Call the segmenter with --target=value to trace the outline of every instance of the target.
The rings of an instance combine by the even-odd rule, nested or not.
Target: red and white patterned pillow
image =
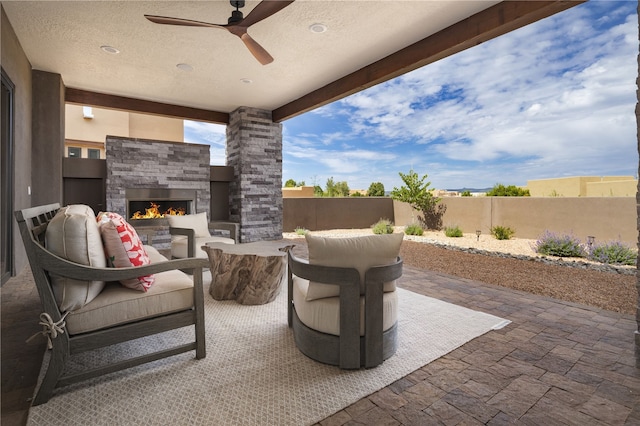
[[[124,267],[141,266],[150,264],[150,260],[141,240],[133,227],[127,222],[119,214],[111,212],[100,212],[97,219],[105,250],[110,265],[117,268]],[[121,281],[124,286],[133,289],[146,292],[150,288],[154,281],[153,274],[145,276]]]

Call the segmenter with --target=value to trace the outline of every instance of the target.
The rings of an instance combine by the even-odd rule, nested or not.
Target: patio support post
[[[240,223],[240,242],[244,243],[265,240],[276,240],[282,238],[282,226],[283,222],[282,209],[282,124],[273,122],[271,111],[247,107],[240,107],[231,113],[227,131],[226,161],[228,166],[232,166],[234,170],[234,180],[229,184],[230,219]]]
[[[62,166],[64,154],[65,116],[65,107],[64,84],[60,74],[34,70],[32,74],[32,131],[31,154],[32,158],[31,177],[31,184],[32,192],[30,201],[31,205],[55,203],[63,203],[63,171]]]

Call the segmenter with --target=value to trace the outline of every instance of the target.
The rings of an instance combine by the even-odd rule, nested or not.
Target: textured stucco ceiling
[[[224,24],[233,9],[227,0],[215,1],[3,1],[2,5],[34,69],[59,73],[67,87],[185,106],[228,112],[239,106],[249,106],[272,110],[434,33],[496,3],[492,1],[395,1],[299,0],[269,18],[250,27],[249,34],[272,54],[276,61],[266,66],[260,65],[237,37],[219,29],[184,27],[153,24],[144,18],[144,14],[171,16]],[[312,33],[308,28],[315,23],[325,24],[329,29],[323,34]],[[103,45],[115,46],[121,53],[114,55],[100,50]],[[246,17],[259,1],[247,1],[243,11]],[[186,72],[175,67],[180,63],[188,63],[194,70]]]

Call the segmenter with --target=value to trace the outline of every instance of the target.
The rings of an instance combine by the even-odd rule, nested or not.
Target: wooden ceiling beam
[[[65,101],[69,103],[111,109],[123,110],[133,112],[199,121],[208,122],[225,125],[229,123],[229,113],[174,105],[132,98],[118,96],[71,88],[65,88]]]
[[[581,1],[503,1],[380,60],[362,68],[304,96],[280,107],[273,111],[273,121],[279,122],[343,98],[421,67],[514,30],[585,2]]]

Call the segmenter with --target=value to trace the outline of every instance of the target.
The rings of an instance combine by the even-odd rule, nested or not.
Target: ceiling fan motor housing
[[[234,12],[233,10],[231,17],[228,18],[228,24],[234,24],[239,22],[243,20],[243,14],[241,11],[237,10],[235,10]]]

